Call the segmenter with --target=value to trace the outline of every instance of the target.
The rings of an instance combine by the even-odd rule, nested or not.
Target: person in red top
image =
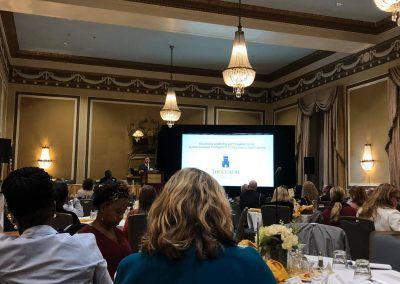
[[[107,262],[107,269],[112,279],[114,279],[114,275],[118,266],[120,261],[131,253],[131,248],[124,234],[116,227],[122,219],[129,202],[128,197],[129,197],[128,188],[125,183],[114,181],[107,181],[96,186],[93,195],[93,205],[99,210],[96,219],[90,224],[82,228],[78,233],[90,233],[94,234],[98,246],[104,258]]]
[[[344,198],[345,194],[344,190],[340,186],[336,186],[330,189],[331,206],[324,210],[322,214],[324,220],[324,224],[329,225],[335,226],[339,226],[339,216],[356,216],[357,211],[353,208],[344,202]]]

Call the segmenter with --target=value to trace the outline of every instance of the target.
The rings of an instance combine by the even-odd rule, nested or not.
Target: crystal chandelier
[[[377,7],[383,11],[392,13],[392,21],[397,22],[397,25],[400,26],[400,0],[374,0],[375,3]]]
[[[160,113],[162,120],[166,121],[169,128],[170,127],[171,128],[174,124],[174,122],[178,121],[181,115],[181,112],[177,104],[175,91],[174,90],[172,82],[172,64],[173,50],[174,46],[172,45],[170,46],[171,52],[171,58],[170,65],[171,69],[170,78],[170,85],[167,90],[167,93],[165,103]]]
[[[229,64],[226,70],[222,71],[225,84],[233,88],[233,92],[239,99],[244,93],[244,88],[250,86],[254,81],[256,72],[252,67],[248,59],[244,33],[242,30],[241,21],[241,0],[239,0],[239,20],[238,31],[235,32],[235,37],[234,39],[231,57]]]

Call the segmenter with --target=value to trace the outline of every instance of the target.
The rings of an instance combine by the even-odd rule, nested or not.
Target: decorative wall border
[[[90,171],[89,171],[91,156],[92,132],[93,106],[93,102],[106,102],[110,103],[131,104],[136,105],[159,106],[161,110],[163,103],[159,102],[143,101],[134,100],[116,99],[106,98],[88,97],[87,121],[86,142],[85,149],[86,153],[85,158],[85,163],[84,176],[88,179]],[[203,120],[205,125],[207,125],[208,119],[208,107],[203,105],[179,104],[179,107],[183,109],[187,108],[192,109],[200,109],[204,110],[204,115]]]
[[[261,114],[261,124],[259,125],[265,125],[265,110],[253,109],[236,108],[222,107],[215,107],[214,110],[214,125],[219,125],[218,122],[218,112],[221,111],[241,112],[252,113],[257,113]]]
[[[75,100],[75,111],[74,122],[73,141],[72,156],[71,179],[76,180],[77,173],[78,151],[79,126],[80,108],[80,97],[78,96],[63,95],[55,94],[38,93],[28,92],[18,92],[15,94],[14,109],[13,135],[13,148],[14,166],[17,167],[17,160],[19,131],[19,127],[20,107],[21,97],[26,97],[50,99],[67,100]]]
[[[269,95],[268,102],[275,102],[303,92],[340,79],[352,75],[397,59],[400,57],[400,36],[396,37],[364,50],[327,65],[318,69],[298,77],[294,79],[271,88]]]
[[[169,81],[126,76],[113,76],[105,74],[101,74],[56,70],[27,67],[13,67],[10,82],[15,83],[76,88],[85,89],[104,90],[121,92],[164,95],[169,85]],[[256,88],[249,90],[245,90],[245,96],[239,99],[234,96],[231,90],[221,86],[190,82],[174,81],[174,86],[177,95],[183,97],[221,100],[266,103],[268,91],[264,89]]]

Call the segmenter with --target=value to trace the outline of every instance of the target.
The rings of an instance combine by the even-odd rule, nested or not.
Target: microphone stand
[[[275,173],[275,181],[276,183],[274,191],[275,193],[275,224],[279,224],[278,217],[278,206],[277,202],[278,202],[277,198],[278,194],[278,190],[277,189],[279,185],[278,178],[278,177],[280,173],[282,168],[280,167],[278,167]]]

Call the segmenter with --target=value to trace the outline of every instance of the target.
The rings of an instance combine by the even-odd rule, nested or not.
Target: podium
[[[147,184],[154,186],[157,190],[158,191],[160,190],[164,182],[164,175],[162,172],[153,170],[142,174],[142,178],[141,181],[142,185]]]

